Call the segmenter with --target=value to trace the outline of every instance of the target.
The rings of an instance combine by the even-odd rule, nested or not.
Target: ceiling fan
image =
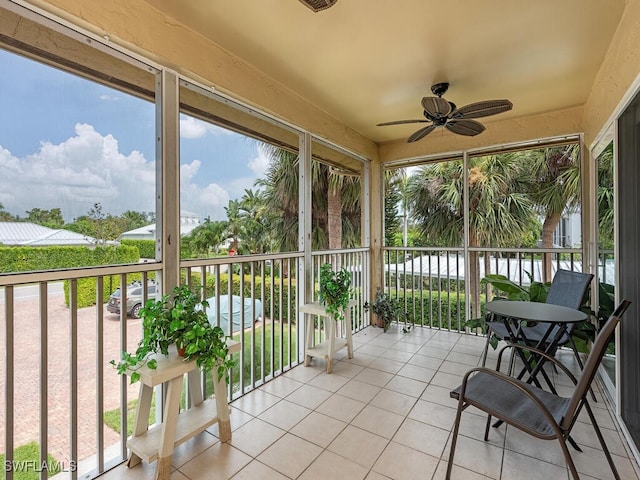
[[[380,123],[376,126],[382,126],[415,123],[429,123],[431,124],[416,131],[407,139],[408,143],[414,142],[423,138],[436,128],[443,126],[452,132],[460,135],[471,136],[477,135],[485,130],[484,125],[472,119],[498,114],[512,109],[512,103],[507,100],[490,100],[473,103],[459,108],[453,103],[442,98],[450,85],[446,81],[432,85],[431,90],[435,96],[422,98],[421,104],[424,110],[423,114],[426,119],[408,120],[402,120]]]

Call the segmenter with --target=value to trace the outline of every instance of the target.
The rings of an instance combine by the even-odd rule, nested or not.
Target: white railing
[[[403,302],[407,316],[405,321],[417,325],[463,332],[466,319],[476,316],[467,304],[473,305],[477,302],[481,309],[488,297],[496,293],[488,287],[478,289],[475,295],[471,291],[466,272],[468,267],[463,248],[417,248],[389,247],[384,249],[384,264],[385,290],[390,296]],[[470,249],[477,254],[477,283],[488,274],[501,274],[525,288],[529,286],[532,280],[538,282],[546,280],[544,256],[550,260],[550,279],[558,268],[582,271],[582,249]]]
[[[161,264],[152,263],[0,275],[1,320],[0,343],[5,353],[0,369],[0,410],[3,416],[0,427],[7,462],[15,462],[15,451],[25,444],[34,443],[40,448],[40,466],[51,454],[68,478],[93,478],[127,458],[126,439],[131,422],[124,413],[132,410],[139,388],[116,374],[108,361],[119,358],[121,350],[133,351],[141,335],[141,320],[128,317],[124,309],[117,315],[106,310],[106,301],[117,285],[129,284],[134,279],[146,284],[161,273]],[[299,364],[304,357],[302,318],[297,309],[299,290],[297,280],[304,254],[294,253],[246,256],[181,261],[182,280],[194,287],[202,287],[203,298],[209,299],[209,318],[241,343],[237,367],[232,370],[228,398],[235,399]],[[463,330],[467,299],[472,300],[466,289],[464,251],[456,248],[386,248],[384,256],[385,291],[403,302],[408,321],[420,326],[456,330]],[[500,250],[478,249],[480,278],[489,273],[501,273],[524,286],[529,282],[528,271],[537,280],[542,253],[552,255],[552,268],[581,269],[581,250]],[[362,306],[369,298],[371,272],[369,249],[361,248],[313,252],[310,271],[313,279],[311,301],[317,300],[317,288],[320,266],[326,262],[351,272],[355,306],[352,312],[354,332],[369,325],[369,316]],[[203,394],[212,395],[212,385],[203,380]],[[322,340],[321,322],[316,322],[315,339]],[[482,304],[489,293],[486,289],[477,293]]]
[[[58,467],[63,478],[93,478],[127,458],[126,439],[132,424],[126,413],[133,411],[139,387],[116,373],[108,361],[118,360],[123,350],[134,352],[141,335],[141,320],[129,317],[123,307],[118,315],[108,311],[106,302],[117,286],[130,284],[134,279],[144,285],[161,276],[161,263],[150,263],[0,275],[1,332],[0,345],[5,353],[0,365],[0,436],[4,444],[5,461],[16,469],[41,470],[41,466]],[[239,340],[238,367],[232,370],[228,398],[233,400],[299,364],[304,354],[303,337],[296,327],[303,324],[297,310],[297,280],[302,253],[244,256],[181,261],[182,280],[194,287],[203,287],[202,294],[210,303],[208,311],[211,321],[221,325],[229,335]],[[361,308],[367,298],[370,274],[368,248],[314,253],[312,269],[316,285],[319,264],[331,260],[351,271],[357,305],[354,309],[354,331],[362,329],[368,320]],[[16,454],[25,445],[36,444],[41,452],[37,463],[21,463]],[[202,381],[204,395],[213,394],[210,382]],[[143,288],[142,302],[147,301],[147,289]],[[5,471],[6,479],[13,478],[13,471]],[[41,471],[40,478],[47,478],[47,471]],[[120,305],[126,305],[126,298],[120,298]]]

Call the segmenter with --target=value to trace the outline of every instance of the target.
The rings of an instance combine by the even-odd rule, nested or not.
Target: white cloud
[[[207,132],[206,124],[203,122],[192,117],[181,116],[180,121],[180,136],[183,138],[193,139],[197,138],[201,138],[205,136]]]
[[[190,139],[196,139],[204,137],[208,133],[213,135],[224,134],[232,134],[233,132],[189,116],[181,115],[180,118],[180,134],[181,138]]]
[[[155,161],[147,159],[137,150],[126,155],[120,152],[118,142],[111,134],[103,135],[87,124],[76,124],[75,135],[58,144],[42,142],[38,151],[23,157],[17,157],[0,145],[0,202],[8,212],[24,217],[26,211],[36,208],[47,209],[60,208],[67,222],[87,213],[95,203],[100,203],[105,214],[118,215],[127,210],[140,211],[155,211]],[[225,189],[214,183],[201,188],[192,183],[200,168],[200,161],[194,161],[181,167],[181,180],[182,208],[206,216],[225,218],[223,207],[228,204],[229,194]]]
[[[188,164],[182,164],[180,168],[181,186],[181,202],[182,208],[199,214],[203,220],[207,216],[214,220],[219,220],[226,219],[226,213],[224,209],[228,204],[230,197],[229,193],[226,189],[215,183],[211,183],[203,187],[198,187],[193,181],[200,171],[201,163],[199,160],[195,160]]]
[[[251,171],[255,173],[256,177],[260,178],[264,177],[264,175],[268,167],[270,162],[270,158],[265,154],[262,148],[257,147],[257,157],[249,161],[248,166]]]
[[[115,102],[119,100],[119,97],[116,95],[103,94],[99,96],[100,100],[111,102]]]
[[[75,135],[60,143],[42,142],[38,151],[22,158],[16,157],[4,150],[0,156],[0,168],[4,174],[0,176],[0,191],[10,192],[10,198],[5,198],[3,202],[6,210],[16,215],[25,216],[25,212],[34,208],[48,209],[61,208],[64,218],[69,221],[78,216],[86,214],[94,203],[100,203],[105,213],[119,214],[125,210],[154,211],[155,170],[154,163],[146,160],[140,152],[134,151],[127,155],[120,153],[117,140],[110,134],[103,136],[89,124],[76,124]]]
[[[229,191],[230,197],[234,199],[239,199],[244,196],[245,190],[250,189],[257,190],[258,188],[254,186],[255,178],[253,177],[241,177],[230,180],[226,185]]]

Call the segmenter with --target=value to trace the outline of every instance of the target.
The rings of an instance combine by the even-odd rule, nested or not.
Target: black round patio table
[[[578,310],[563,306],[538,302],[522,301],[497,300],[486,303],[485,308],[487,312],[502,318],[512,343],[523,343],[531,346],[531,341],[527,339],[521,328],[521,321],[534,322],[543,322],[549,326],[535,346],[539,350],[552,354],[557,349],[558,343],[567,331],[568,325],[588,319],[587,314]],[[525,368],[517,378],[523,378],[525,369],[530,373],[529,381],[541,386],[535,377],[540,371],[555,394],[555,389],[542,368],[545,358],[526,358],[522,351],[517,352],[525,364]]]
[[[516,322],[523,320],[528,321],[555,323],[559,326],[582,321],[587,319],[587,314],[581,311],[567,307],[551,304],[536,302],[524,301],[494,300],[485,305],[486,311],[500,316],[512,319]]]
[[[578,310],[563,306],[538,302],[501,300],[495,300],[485,304],[486,312],[502,318],[513,343],[531,344],[523,333],[520,327],[522,321],[533,322],[546,322],[550,326],[534,347],[549,354],[554,353],[561,338],[567,331],[569,324],[578,322],[588,319],[587,314]],[[534,355],[527,357],[521,350],[517,350],[519,356],[524,363],[524,367],[517,378],[521,379],[525,373],[529,373],[528,383],[534,383],[541,388],[540,382],[536,379],[537,374],[541,373],[552,392],[556,393],[554,386],[543,368],[546,358]],[[581,451],[579,447],[571,437],[567,440],[579,451]],[[495,428],[503,422],[499,421],[494,424]],[[556,333],[551,335],[557,325]]]

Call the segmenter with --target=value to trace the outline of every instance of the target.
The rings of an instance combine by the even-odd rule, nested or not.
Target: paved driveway
[[[78,383],[78,448],[80,461],[93,455],[97,452],[96,428],[97,424],[96,411],[96,373],[98,368],[102,368],[104,375],[104,411],[118,408],[120,401],[120,378],[108,362],[120,357],[120,316],[110,314],[104,309],[103,333],[104,361],[100,367],[96,366],[97,352],[97,307],[86,307],[78,310],[78,340],[77,361]],[[39,439],[40,381],[41,334],[38,298],[25,291],[21,292],[16,287],[15,316],[14,446],[19,446]],[[48,314],[47,335],[48,360],[45,374],[48,379],[48,431],[49,452],[59,461],[70,462],[70,400],[71,396],[70,365],[71,357],[70,312],[59,289],[51,288],[47,303]],[[0,421],[0,439],[4,439],[6,420],[6,375],[5,310],[3,305],[0,311]],[[128,331],[128,350],[133,351],[140,336],[141,320],[128,319],[127,323]],[[105,426],[104,443],[107,447],[119,441],[119,435]],[[127,386],[128,400],[137,398],[138,385]]]

